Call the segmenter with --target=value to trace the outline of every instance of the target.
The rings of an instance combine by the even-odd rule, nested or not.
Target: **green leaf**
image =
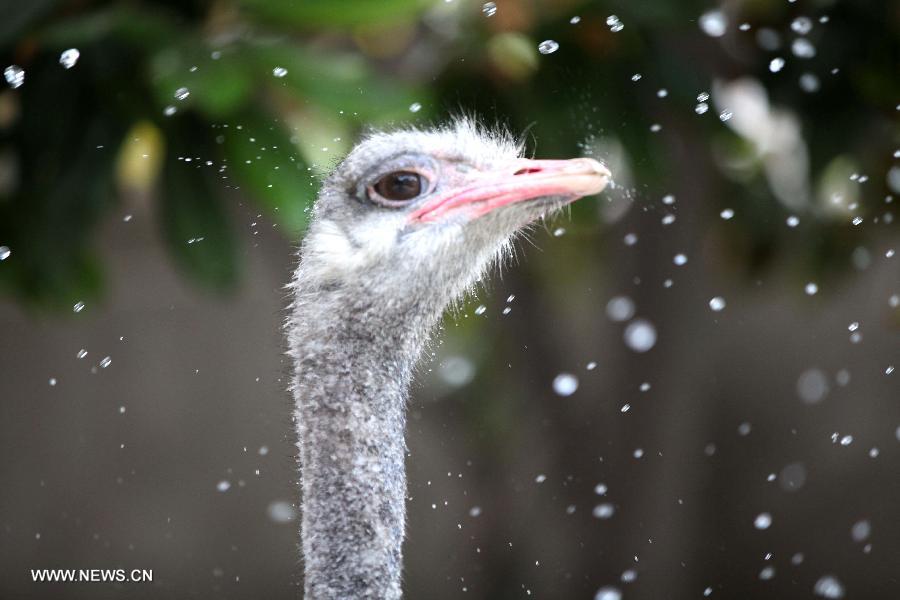
[[[277,89],[283,89],[320,107],[327,108],[336,113],[340,111],[357,119],[369,122],[377,122],[410,115],[408,108],[413,102],[428,103],[430,98],[423,91],[399,83],[396,79],[384,77],[370,69],[364,59],[357,55],[334,53],[323,54],[287,44],[264,44],[256,42],[250,44],[242,51],[246,60],[252,62],[256,71],[267,75],[269,85]],[[285,68],[288,72],[278,79],[271,74],[275,67]]]
[[[318,190],[318,184],[299,156],[293,143],[281,123],[263,118],[254,114],[234,120],[232,125],[222,129],[221,138],[228,166],[227,175],[233,179],[232,183],[237,185],[290,235],[295,236],[305,228],[309,209]]]
[[[292,28],[341,28],[382,23],[400,18],[415,16],[433,4],[432,0],[300,0],[291,2],[264,0],[239,0],[239,4],[249,13],[255,17],[275,24]]]
[[[100,40],[109,38],[150,49],[161,47],[171,43],[186,33],[174,17],[158,7],[153,12],[130,6],[113,6],[104,8],[88,14],[59,19],[39,32],[38,39],[47,45],[63,47],[91,45]]]
[[[150,78],[159,108],[171,105],[181,110],[194,107],[212,120],[228,118],[247,103],[255,87],[254,76],[245,60],[238,54],[226,53],[217,59],[213,59],[209,48],[204,44],[187,37],[156,52],[150,60]],[[190,94],[183,100],[177,100],[174,93],[180,88],[186,88]]]
[[[94,297],[100,292],[101,282],[98,265],[89,243],[99,221],[115,202],[112,186],[113,156],[125,129],[103,97],[97,97],[87,81],[46,75],[56,59],[47,57],[36,60],[32,70],[35,74],[20,91],[22,114],[11,129],[0,132],[0,153],[13,156],[19,167],[17,185],[7,196],[0,196],[0,238],[14,253],[0,265],[0,279],[4,287],[33,305],[48,307],[61,307]]]
[[[199,163],[189,163],[177,160],[175,152],[169,152],[166,159],[160,203],[163,232],[172,256],[192,280],[215,291],[227,291],[234,287],[237,278],[236,241],[229,226],[228,216],[221,202],[219,195],[215,193],[209,181],[208,167]]]

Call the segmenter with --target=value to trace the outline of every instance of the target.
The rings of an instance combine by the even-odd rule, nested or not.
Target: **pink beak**
[[[570,203],[581,197],[599,193],[605,188],[611,177],[610,171],[598,161],[588,158],[579,158],[567,160],[534,160],[522,158],[513,162],[505,168],[483,173],[466,186],[438,194],[414,211],[408,219],[413,222],[432,222],[451,213],[463,212],[472,219],[477,218],[504,206],[541,197],[563,197]]]

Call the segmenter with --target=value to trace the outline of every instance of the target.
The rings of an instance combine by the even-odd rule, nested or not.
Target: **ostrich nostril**
[[[523,175],[534,173],[538,173],[542,171],[542,169],[537,167],[527,167],[518,170],[513,174],[514,176]]]

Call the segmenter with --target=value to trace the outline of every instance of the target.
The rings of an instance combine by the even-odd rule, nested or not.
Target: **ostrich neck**
[[[305,566],[305,599],[364,598],[394,599],[401,597],[402,545],[405,526],[405,428],[408,388],[414,367],[432,327],[443,307],[438,307],[424,315],[417,305],[358,289],[302,289],[302,266],[289,328],[291,354],[295,362],[294,389],[303,497],[302,544]]]

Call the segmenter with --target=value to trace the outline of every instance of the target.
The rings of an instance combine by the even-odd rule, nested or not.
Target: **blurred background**
[[[523,134],[536,157],[594,156],[610,164],[616,186],[536,230],[514,264],[444,325],[440,344],[424,362],[409,405],[410,515],[405,584],[408,598],[578,598],[603,600],[721,598],[900,598],[900,336],[900,229],[894,215],[900,192],[900,4],[878,0],[613,1],[465,0],[130,0],[0,1],[0,410],[0,598],[297,598],[303,588],[297,529],[298,485],[282,331],[288,281],[318,183],[366,127],[429,126],[463,111]],[[35,584],[29,573],[36,568],[152,568],[153,584]]]

